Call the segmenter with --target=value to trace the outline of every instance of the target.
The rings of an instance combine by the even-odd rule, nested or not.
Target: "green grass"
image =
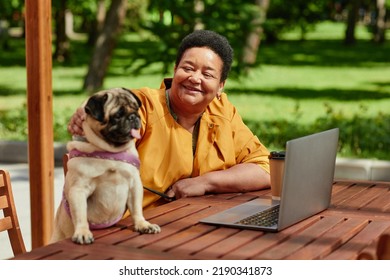
[[[335,24],[334,22],[326,21],[319,24],[320,25],[316,25],[315,29],[308,32],[305,37],[308,40],[343,40],[346,26],[342,23]],[[357,40],[371,40],[371,35],[363,25],[359,24],[358,23],[356,31],[355,36]],[[297,29],[293,31],[282,35],[282,38],[286,40],[300,40],[300,34]]]
[[[225,90],[245,120],[251,122],[266,122],[281,121],[292,122],[296,125],[308,125],[322,117],[329,118],[341,115],[345,118],[355,118],[361,116],[376,118],[381,114],[388,114],[390,106],[390,42],[380,45],[374,45],[370,40],[370,35],[362,25],[357,28],[357,43],[353,46],[347,46],[343,44],[345,24],[324,22],[313,31],[307,34],[307,41],[300,41],[298,32],[292,32],[283,36],[283,40],[273,45],[261,44],[258,58],[259,66],[246,77],[241,77],[240,80],[228,79]],[[90,51],[80,42],[72,42],[72,61],[66,65],[53,64],[53,99],[55,118],[67,119],[88,95],[80,90],[86,73]],[[12,40],[10,52],[0,52],[0,113],[9,110],[20,110],[26,102],[26,76],[23,40]],[[125,35],[118,45],[108,74],[104,84],[105,88],[122,86],[131,88],[148,87],[159,87],[163,76],[159,72],[158,63],[143,71],[141,75],[132,75],[129,69],[130,59],[134,47],[142,47],[142,41],[136,41],[135,35]],[[17,138],[17,134],[9,135],[0,133],[0,138]],[[66,134],[65,120],[59,120],[59,126],[63,125]]]
[[[230,96],[233,103],[237,106],[244,117],[259,120],[290,119],[298,113],[300,114],[299,122],[306,123],[311,122],[326,113],[326,104],[330,104],[335,111],[342,111],[347,116],[352,116],[357,113],[361,112],[361,107],[366,108],[366,114],[373,116],[380,112],[387,112],[390,107],[390,83],[386,77],[390,77],[390,67],[381,66],[374,68],[363,68],[345,67],[339,70],[332,67],[306,66],[294,67],[293,71],[291,66],[267,65],[261,70],[257,70],[252,74],[253,78],[257,74],[259,80],[255,85],[250,81],[241,82],[229,81],[225,89]]]

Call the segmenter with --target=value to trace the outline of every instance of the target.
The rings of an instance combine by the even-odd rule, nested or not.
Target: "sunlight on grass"
[[[305,36],[306,40],[343,40],[345,36],[345,32],[346,26],[343,24],[336,24],[333,22],[323,22],[320,24],[316,25],[314,29],[309,31]],[[371,35],[367,29],[365,25],[358,24],[356,27],[356,39],[361,40],[371,40]],[[282,35],[282,38],[288,40],[300,40],[300,33],[297,29]]]
[[[364,112],[368,115],[374,115],[380,112],[386,113],[390,107],[390,85],[388,78],[390,74],[390,67],[363,68],[345,67],[341,68],[304,66],[298,67],[266,65],[256,70],[248,77],[239,81],[228,81],[225,89],[230,99],[237,107],[244,118],[256,120],[287,119],[295,119],[301,123],[308,123],[313,121],[317,118],[326,114],[325,104],[330,104],[335,112],[340,111],[347,116],[351,116],[357,113],[362,113],[361,106],[365,108]]]

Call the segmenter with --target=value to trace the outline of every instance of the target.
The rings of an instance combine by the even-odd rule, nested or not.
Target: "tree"
[[[70,48],[72,40],[83,40],[86,36],[83,34],[88,34],[88,39],[87,44],[93,46],[96,39],[99,27],[102,25],[101,15],[103,10],[103,18],[105,15],[105,0],[85,0],[81,2],[77,0],[52,0],[53,14],[54,18],[53,22],[55,35],[53,40],[54,44],[54,50],[53,59],[59,62],[69,62],[71,55],[71,48]],[[74,18],[77,18],[78,26],[75,26]],[[79,32],[73,32],[76,27]]]
[[[385,41],[386,27],[386,0],[376,0],[376,16],[374,32],[374,42],[378,43],[382,43]]]
[[[359,7],[361,3],[361,0],[350,0],[347,5],[348,12],[347,23],[347,27],[345,33],[345,44],[349,45],[354,44],[356,40],[355,35],[356,23],[358,19],[358,13]]]
[[[327,17],[329,0],[313,0],[309,1],[305,0],[296,0],[287,2],[284,0],[271,0],[267,14],[267,20],[264,25],[264,30],[267,42],[276,42],[284,32],[292,29],[297,28],[301,31],[301,40],[304,40],[307,32],[312,28],[314,28],[315,24]]]
[[[24,0],[16,0],[12,1],[0,1],[0,50],[10,50],[9,41],[10,38],[9,33],[9,28],[15,26],[24,27],[24,17],[23,13],[24,7]],[[20,35],[24,37],[24,29],[23,27]]]
[[[258,8],[257,13],[253,15],[252,25],[252,29],[249,30],[245,45],[244,47],[242,61],[243,59],[243,64],[248,66],[244,66],[244,71],[246,72],[248,71],[247,67],[256,63],[258,51],[263,34],[263,25],[266,19],[266,16],[269,5],[270,0],[256,0],[255,3]]]
[[[83,89],[92,92],[102,87],[104,78],[109,66],[116,41],[119,35],[125,19],[127,8],[128,0],[113,0],[106,15],[104,25],[101,32],[97,38],[87,74],[84,80]]]
[[[55,26],[55,51],[52,59],[62,62],[69,60],[69,51],[70,43],[68,38],[66,34],[66,20],[65,16],[67,5],[67,0],[57,0],[53,2],[53,8],[55,16],[55,22],[54,20]]]

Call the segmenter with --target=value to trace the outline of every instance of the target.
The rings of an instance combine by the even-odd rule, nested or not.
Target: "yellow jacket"
[[[136,144],[139,153],[141,165],[140,169],[141,177],[144,186],[155,189],[160,192],[164,192],[174,183],[180,179],[198,176],[211,171],[227,169],[235,164],[247,162],[258,164],[269,173],[268,150],[243,122],[235,107],[228,100],[226,94],[222,94],[221,100],[214,99],[209,105],[201,118],[195,156],[193,155],[192,144],[192,134],[178,124],[172,116],[168,107],[165,94],[166,84],[170,85],[170,79],[165,79],[162,83],[160,89],[143,88],[139,89],[131,89],[140,99],[143,105],[140,110],[141,120],[142,120],[141,137]],[[148,206],[159,199],[159,196],[145,190],[143,206]]]

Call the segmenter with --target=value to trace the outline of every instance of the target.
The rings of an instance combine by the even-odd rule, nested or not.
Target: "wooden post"
[[[54,210],[54,156],[53,133],[52,92],[52,48],[51,19],[51,0],[38,0],[40,1],[25,0],[26,14],[26,52],[27,86],[28,122],[30,193],[32,248],[36,248],[44,245],[48,243],[53,228]]]

